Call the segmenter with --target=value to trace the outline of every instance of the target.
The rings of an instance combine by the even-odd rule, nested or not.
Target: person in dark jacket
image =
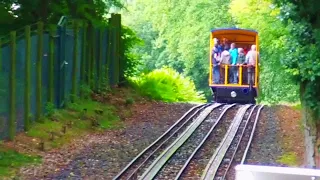
[[[212,50],[212,56],[213,72],[214,84],[219,84],[220,82],[220,64],[222,48],[221,47],[219,44],[219,40],[216,38],[214,38],[214,46]]]
[[[243,48],[238,48],[238,56],[237,63],[238,67],[240,65],[245,65],[245,59],[246,57],[245,52]],[[247,73],[246,74],[247,70],[244,66],[242,69],[242,76],[243,74],[242,82],[245,82],[246,81]],[[239,78],[239,73],[238,71],[237,77]]]

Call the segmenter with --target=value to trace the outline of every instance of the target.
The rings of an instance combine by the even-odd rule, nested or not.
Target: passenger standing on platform
[[[250,83],[250,73],[252,73],[251,75],[251,79],[254,85],[255,77],[255,73],[256,61],[257,59],[259,63],[259,54],[256,50],[256,45],[252,45],[251,48],[251,50],[247,53],[246,57],[246,61],[245,61],[248,66],[248,83]]]
[[[222,49],[220,45],[219,44],[219,40],[216,38],[214,38],[214,46],[212,50],[212,58],[213,70],[214,84],[219,84],[220,78],[220,65]]]
[[[245,57],[246,59],[245,53],[243,48],[238,48],[238,54],[237,65],[239,65],[240,66],[245,64]],[[246,69],[247,68],[242,67],[242,75],[245,75],[242,77],[242,81],[243,83],[246,76],[247,76]],[[239,74],[240,72],[240,71],[239,69],[237,74],[238,78],[240,78]],[[239,80],[240,82],[240,79]]]
[[[225,73],[226,70],[225,70],[228,65],[230,64],[230,56],[229,47],[227,43],[224,47],[224,51],[221,54],[221,62],[220,60],[221,67],[221,71],[220,71],[222,78],[223,76],[222,81],[223,84],[224,82],[226,77],[224,77]]]
[[[231,47],[229,51],[231,56],[231,64],[230,73],[231,71],[229,78],[230,76],[230,82],[234,84],[237,84],[238,83],[237,78],[238,69],[237,65],[238,53],[238,49],[237,51],[236,46],[234,42],[233,44],[232,42]]]
[[[239,65],[243,65],[245,62],[245,56],[244,49],[242,48],[238,48],[238,55],[237,64]]]

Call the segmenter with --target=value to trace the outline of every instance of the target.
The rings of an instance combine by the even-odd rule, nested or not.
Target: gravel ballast
[[[150,103],[138,105],[133,111],[133,116],[125,120],[126,126],[124,130],[115,130],[96,135],[90,135],[77,142],[84,144],[80,150],[72,155],[61,152],[51,153],[44,157],[44,162],[42,166],[28,167],[21,170],[20,176],[24,179],[107,179],[111,179],[123,168],[141,151],[154,141],[181,117],[186,112],[195,105],[189,104],[183,104]],[[55,161],[57,156],[59,156],[61,161],[69,162],[65,164],[56,162],[54,166],[50,166],[50,161]],[[66,148],[60,151],[67,151],[70,149]]]
[[[279,136],[280,128],[279,119],[277,119],[274,108],[266,107],[262,110],[255,132],[255,134],[247,157],[246,164],[267,165],[276,165],[278,166],[282,164],[277,163],[277,158],[283,154],[283,150],[279,141]]]
[[[20,176],[24,179],[111,179],[123,169],[132,159],[161,135],[194,105],[188,104],[176,104],[158,103],[155,102],[151,103],[135,104],[132,111],[133,116],[124,120],[125,128],[120,130],[109,130],[103,133],[88,135],[74,142],[77,146],[73,145],[54,151],[47,153],[44,157],[44,163],[39,166],[31,166],[21,169]],[[293,143],[300,135],[297,129],[298,120],[292,120],[293,110],[285,106],[279,106],[271,107],[265,106],[262,111],[256,129],[253,141],[250,149],[248,153],[246,164],[281,166],[288,166],[278,159],[289,150],[293,152],[297,152],[297,157],[300,159],[303,142],[297,143]],[[284,142],[284,136],[286,142],[291,142],[292,146],[283,146]],[[194,173],[188,173],[188,179],[192,175],[198,176]],[[300,118],[297,114],[294,119]],[[202,161],[199,157],[196,160]],[[211,147],[217,146],[213,144]],[[292,129],[288,130],[289,126]]]

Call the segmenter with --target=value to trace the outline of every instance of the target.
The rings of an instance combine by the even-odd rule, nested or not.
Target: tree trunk
[[[303,97],[304,97],[307,82],[301,82],[300,87],[300,99],[302,107],[302,122],[304,127],[305,147],[305,160],[304,158],[305,167],[310,168],[311,168],[315,167],[316,163],[315,159],[316,135],[317,129],[312,118],[313,118],[311,110],[310,110],[306,107],[306,103]]]

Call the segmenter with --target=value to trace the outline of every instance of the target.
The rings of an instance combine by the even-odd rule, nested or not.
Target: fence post
[[[120,23],[119,32],[120,30],[119,35],[120,33],[119,41],[120,45],[119,46],[120,60],[119,67],[120,75],[119,79],[120,83],[123,83],[125,80],[124,71],[125,65],[125,54],[124,39],[123,40],[122,35],[123,31],[122,33],[121,18],[121,14],[120,16]]]
[[[53,103],[54,103],[54,45],[55,45],[54,41],[54,37],[55,31],[54,32],[53,28],[52,26],[49,30],[49,68],[48,66],[49,74],[49,80],[48,97],[48,102]]]
[[[42,65],[43,47],[43,22],[39,22],[37,26],[37,34],[38,38],[37,49],[37,55],[36,72],[37,76],[36,87],[36,118],[35,118],[37,122],[43,122],[43,118],[41,118],[42,114]]]
[[[87,56],[87,65],[88,63],[87,70],[87,79],[89,87],[92,88],[92,72],[93,74],[92,69],[93,65],[92,60],[93,59],[92,54],[92,41],[93,43],[92,37],[93,39],[92,34],[92,25],[89,24],[87,28],[88,39]]]
[[[111,20],[112,42],[112,53],[111,53],[113,57],[112,56],[113,63],[112,61],[113,67],[112,65],[113,72],[111,84],[114,85],[118,84],[119,82],[119,44],[119,31],[120,33],[119,24],[120,17],[119,19],[119,14],[113,14],[112,13],[110,21]]]
[[[63,107],[65,98],[65,69],[66,63],[65,58],[65,44],[66,28],[65,24],[67,20],[68,19],[64,16],[62,16],[58,24],[59,43],[58,52],[59,56],[58,65],[58,74],[56,80],[57,80],[58,98],[58,106],[59,108]]]
[[[24,97],[25,95],[24,114],[24,127],[25,131],[28,131],[30,127],[30,119],[29,115],[31,110],[30,104],[31,104],[31,81],[31,69],[30,71],[31,65],[31,38],[30,36],[31,30],[30,26],[26,26],[25,29],[25,35],[26,49],[26,53],[25,72],[25,92]]]
[[[97,89],[97,74],[98,72],[97,67],[98,69],[97,65],[96,46],[97,48],[96,44],[97,40],[96,35],[96,31],[95,27],[92,27],[92,43],[90,48],[91,50],[92,56],[91,54],[92,58],[92,84],[92,88],[95,92]]]
[[[10,140],[13,140],[16,132],[16,32],[14,31],[13,30],[10,34],[10,42],[11,52],[10,67],[10,71],[9,90],[9,103],[10,107],[9,122],[9,136]]]
[[[73,104],[77,95],[77,73],[78,65],[77,61],[78,57],[78,22],[76,21],[74,21],[74,25],[73,29],[74,33],[74,41],[73,58],[72,76],[72,84],[71,97],[71,101]]]
[[[85,66],[86,68],[86,64],[87,56],[86,58],[87,45],[87,41],[86,36],[87,32],[86,29],[86,25],[84,21],[83,23],[83,27],[82,25],[83,30],[82,43],[82,48],[81,65],[80,69],[81,73],[81,83],[82,85],[85,84],[86,80],[86,71]],[[84,96],[83,92],[81,90],[80,93],[81,98],[85,97]]]
[[[112,41],[111,36],[112,38],[111,23],[111,19],[109,19],[109,26],[107,28],[107,44],[106,65],[107,68],[106,77],[108,80],[109,85],[108,83],[109,86],[111,82],[111,65],[112,57],[111,53],[112,47]]]
[[[120,80],[120,76],[121,68],[120,70],[121,64],[120,49],[121,33],[121,16],[120,14],[116,14],[115,17],[115,28],[116,26],[115,32],[116,38],[115,36],[116,42],[116,51],[115,56],[116,61],[115,65],[116,65],[115,67],[117,71],[114,73],[116,73],[115,76],[116,77],[115,82],[117,84],[119,84]]]
[[[0,73],[2,70],[2,66],[3,68],[2,62],[3,64],[2,59],[2,38],[0,38]]]
[[[98,76],[98,90],[101,90],[102,85],[103,73],[102,55],[103,49],[102,50],[103,46],[103,30],[101,27],[99,30],[99,52],[98,56],[99,54],[98,61],[98,71],[99,69]]]

